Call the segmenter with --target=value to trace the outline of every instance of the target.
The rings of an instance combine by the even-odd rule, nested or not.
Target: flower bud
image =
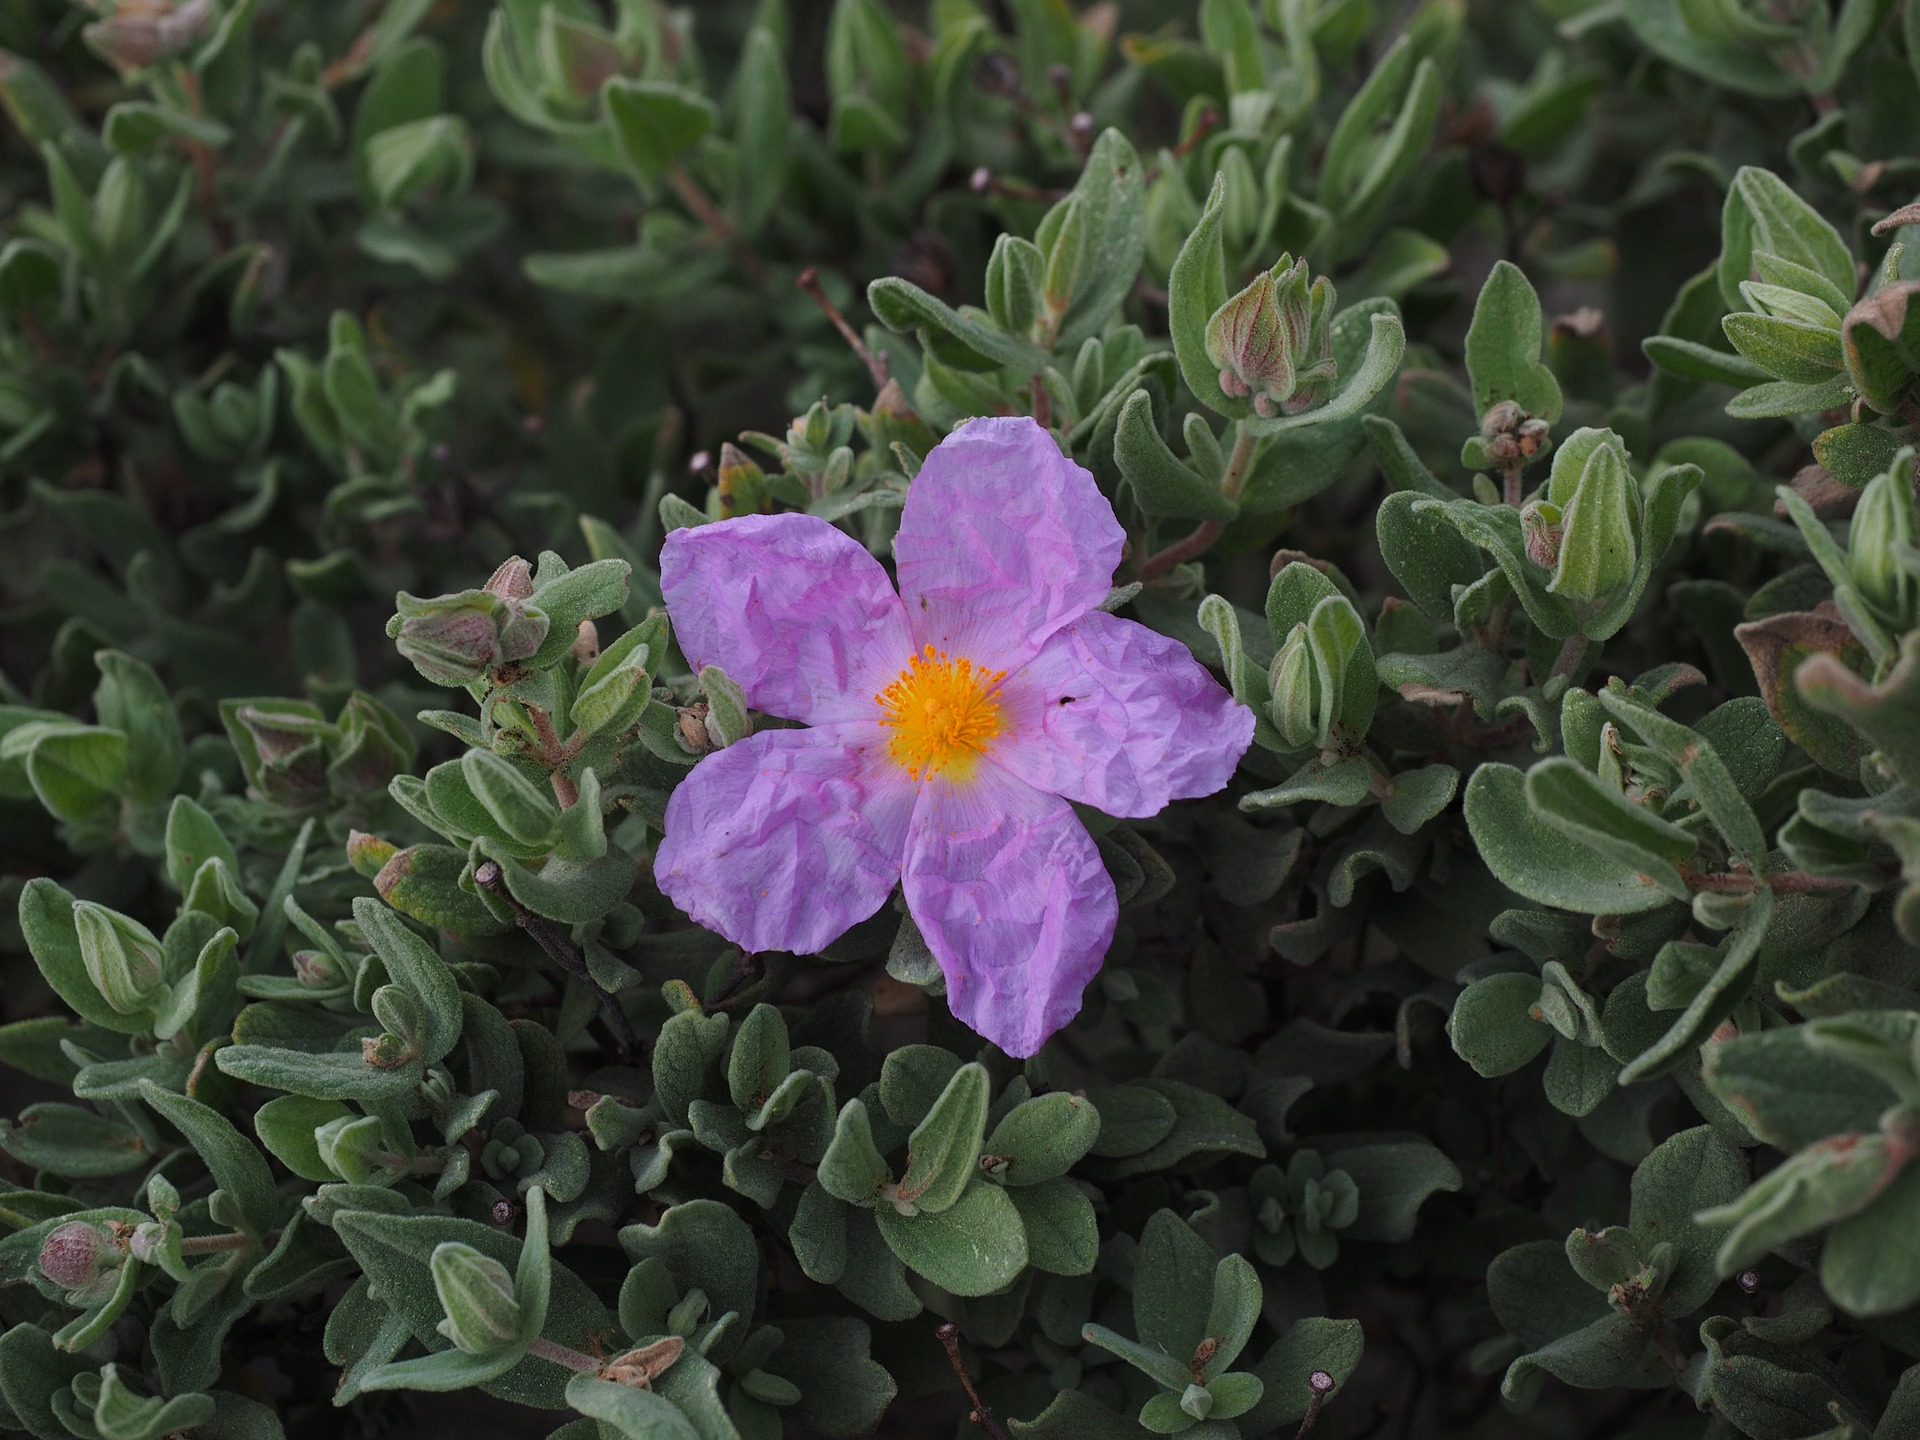
[[[597,25],[563,15],[559,6],[548,6],[541,13],[538,47],[550,90],[574,100],[592,100],[608,79],[631,70],[631,58],[624,52],[615,38]]]
[[[1559,508],[1548,502],[1536,500],[1525,505],[1520,512],[1526,555],[1529,561],[1539,568],[1551,571],[1557,567],[1563,534],[1562,517]]]
[[[84,28],[82,34],[88,45],[125,75],[194,46],[209,33],[217,12],[214,0],[150,0],[144,5],[121,5],[113,14]]]
[[[326,741],[334,728],[315,714],[293,709],[248,704],[235,707],[231,717],[252,744],[253,765],[243,764],[253,781],[253,787],[263,797],[296,803],[316,798],[326,785]]]
[[[482,588],[488,593],[504,599],[526,599],[534,593],[532,569],[528,562],[516,555],[501,564]]]
[[[533,590],[532,573],[525,561],[515,558],[500,566],[484,589],[422,599],[403,592],[396,597],[397,612],[387,625],[400,651],[429,682],[452,687],[478,680],[498,664],[530,657],[545,639],[550,623],[546,613],[526,600]]]
[[[1190,1382],[1180,1399],[1180,1409],[1196,1421],[1205,1421],[1210,1414],[1214,1401],[1212,1393],[1202,1385]]]
[[[1315,670],[1305,623],[1297,623],[1281,646],[1269,669],[1270,698],[1269,717],[1287,745],[1295,750],[1310,745],[1318,734],[1315,705]]]
[[[1849,572],[1860,594],[1880,617],[1902,629],[1915,623],[1916,593],[1920,580],[1900,563],[1900,548],[1914,546],[1916,527],[1910,457],[1897,461],[1889,472],[1876,477],[1864,487],[1852,518],[1849,536]]]
[[[112,1290],[115,1272],[124,1261],[124,1253],[113,1244],[112,1236],[100,1226],[84,1221],[70,1221],[54,1228],[44,1239],[39,1258],[39,1267],[48,1280],[74,1296],[78,1306],[89,1302],[76,1297],[85,1296],[93,1301],[105,1297],[94,1293],[105,1280],[105,1289]]]
[[[1555,569],[1547,589],[1563,598],[1591,605],[1603,605],[1631,582],[1638,558],[1638,491],[1625,459],[1623,444],[1610,431],[1598,432],[1598,439],[1581,442],[1597,432],[1578,432],[1557,452],[1548,496],[1561,510],[1561,536]]]
[[[752,718],[742,688],[718,666],[706,666],[701,669],[699,679],[708,700],[704,723],[708,738],[714,748],[724,748],[749,736],[753,730]]]
[[[323,1163],[348,1183],[384,1185],[399,1177],[407,1168],[407,1159],[395,1153],[387,1144],[382,1123],[377,1117],[341,1117],[317,1127],[313,1132],[316,1149]]]
[[[1039,316],[1046,263],[1041,251],[1033,242],[1004,233],[998,239],[988,262],[986,277],[986,299],[989,315],[1000,328],[1016,336],[1029,337]]]
[[[1285,255],[1273,271],[1262,274],[1217,311],[1207,325],[1205,344],[1209,359],[1220,368],[1220,383],[1224,393],[1237,398],[1252,395],[1254,409],[1262,416],[1300,413],[1324,397],[1338,371],[1330,349],[1329,320],[1335,292],[1325,276],[1310,283],[1306,261],[1290,262]]]
[[[159,940],[144,926],[94,902],[76,901],[74,915],[83,964],[95,988],[117,1014],[134,1015],[152,1007],[163,988],[164,953]]]
[[[452,1241],[439,1244],[430,1256],[430,1269],[439,1301],[446,1315],[436,1328],[460,1350],[471,1355],[493,1355],[520,1342],[522,1314],[514,1293],[513,1279],[505,1266],[469,1245]]]

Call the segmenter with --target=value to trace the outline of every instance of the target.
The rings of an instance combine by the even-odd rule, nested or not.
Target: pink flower
[[[944,974],[953,1013],[1012,1056],[1029,1056],[1072,1018],[1112,939],[1117,910],[1114,886],[1069,799],[1118,817],[1151,817],[1172,800],[1207,795],[1225,786],[1250,742],[1255,721],[1177,641],[1101,611],[1125,536],[1093,479],[1029,418],[973,420],[936,447],[913,482],[894,546],[900,593],[865,548],[821,519],[795,514],[742,518],[675,532],[662,549],[663,589],[687,659],[726,668],[754,708],[810,727],[762,731],[703,760],[671,796],[655,870],[661,889],[692,918],[750,951],[816,952],[880,908],[896,884]]]

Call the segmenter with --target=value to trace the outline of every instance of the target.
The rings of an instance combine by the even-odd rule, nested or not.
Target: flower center
[[[893,732],[888,751],[915,781],[942,770],[964,776],[1002,727],[1002,712],[995,693],[1006,672],[978,669],[967,659],[953,659],[928,644],[884,691],[875,697],[882,710],[881,723]]]

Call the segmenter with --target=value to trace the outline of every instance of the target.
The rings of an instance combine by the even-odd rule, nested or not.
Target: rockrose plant
[[[50,1440],[390,1437],[1348,1440],[1899,1440],[1920,1435],[1920,11],[1912,0],[574,0],[0,0],[0,1281],[0,1430]]]

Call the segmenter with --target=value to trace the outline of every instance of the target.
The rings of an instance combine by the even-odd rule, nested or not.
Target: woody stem
[[[826,293],[820,283],[818,268],[810,265],[796,277],[796,286],[811,298],[866,367],[876,390],[884,389],[889,379],[888,365],[884,356],[876,356]]]
[[[1008,1440],[1007,1434],[981,1399],[969,1374],[959,1348],[959,1331],[957,1325],[947,1322],[938,1327],[935,1333],[946,1352],[957,1377],[972,1409],[971,1421],[992,1440]]]

